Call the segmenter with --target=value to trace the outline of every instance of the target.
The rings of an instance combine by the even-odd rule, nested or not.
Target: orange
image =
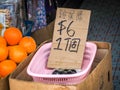
[[[10,45],[14,45],[18,44],[22,37],[22,33],[18,28],[14,27],[9,27],[9,28],[5,30],[4,35],[3,35],[6,40],[9,46]]]
[[[19,45],[23,47],[24,47],[24,48],[28,54],[33,52],[36,48],[36,43],[34,39],[30,36],[25,36],[20,40]]]
[[[16,46],[10,46],[9,49],[9,59],[10,59],[16,62],[16,63],[20,63],[22,61],[27,57],[27,53],[24,49],[24,48],[19,45],[14,45]]]
[[[5,60],[8,56],[8,50],[7,46],[0,44],[0,61],[1,61]]]
[[[10,60],[5,60],[1,62],[0,63],[0,77],[4,77],[8,75],[14,71],[16,69],[17,65],[14,61]]]
[[[1,44],[6,46],[7,44],[6,39],[4,37],[0,36],[0,44]]]

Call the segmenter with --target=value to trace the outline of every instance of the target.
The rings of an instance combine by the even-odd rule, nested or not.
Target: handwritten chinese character
[[[59,16],[59,18],[65,19],[67,15],[67,14],[66,10],[64,10],[60,9]]]
[[[77,12],[76,19],[76,21],[80,20],[79,21],[83,18],[82,17],[83,12],[82,11],[78,11],[80,12]]]
[[[71,12],[68,12],[68,20],[73,20],[74,15],[75,13],[73,9]]]
[[[69,50],[71,52],[77,52],[78,50],[78,49],[80,42],[80,38],[73,38],[70,43]]]

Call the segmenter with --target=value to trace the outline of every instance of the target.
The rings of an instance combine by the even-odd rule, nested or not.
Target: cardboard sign
[[[81,67],[85,45],[88,31],[88,28],[90,16],[90,11],[88,10],[74,9],[62,8],[58,8],[57,11],[55,23],[53,37],[52,46],[50,55],[48,59],[47,67],[52,68],[57,68],[74,69],[78,68],[80,69]]]

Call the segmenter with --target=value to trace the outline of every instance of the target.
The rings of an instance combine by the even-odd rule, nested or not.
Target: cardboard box
[[[9,80],[10,90],[113,90],[112,73],[112,69],[111,52],[111,44],[106,42],[100,42],[94,41],[95,44],[96,42],[97,47],[97,51],[94,62],[92,66],[92,69],[88,77],[81,83],[79,83],[75,85],[67,85],[69,86],[61,85],[49,84],[34,82],[31,76],[28,75],[26,71],[28,65],[34,55],[37,50],[29,55],[22,63],[20,63],[16,70],[10,75]],[[53,28],[54,22],[51,23],[51,24],[46,27],[42,30],[38,30],[33,33],[32,36],[36,41],[39,46],[38,48],[39,48],[45,43],[47,43],[43,41],[45,41],[52,38]]]
[[[52,39],[53,35],[54,26],[54,22],[52,22],[46,27],[45,27],[42,29],[34,31],[31,35],[35,40],[38,45],[45,41],[45,40]]]
[[[28,65],[34,55],[37,50],[28,56],[28,59],[27,57],[25,61],[20,64],[14,72],[10,75],[9,80],[10,86],[10,90],[23,90],[21,89],[28,90],[113,90],[112,75],[111,52],[111,47],[110,43],[104,42],[93,42],[96,43],[98,49],[97,50],[97,51],[94,62],[92,66],[92,68],[91,72],[87,78],[81,83],[74,85],[68,85],[68,86],[47,84],[43,83],[33,82],[32,77],[29,76],[26,71]],[[37,48],[42,47],[40,46],[44,44],[45,43],[41,44],[39,44],[41,45]]]
[[[9,90],[9,82],[8,78],[10,76],[6,76],[8,77],[3,78],[0,79],[0,90]]]

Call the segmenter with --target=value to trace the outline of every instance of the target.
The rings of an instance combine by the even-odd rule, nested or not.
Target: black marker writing
[[[67,32],[68,36],[73,37],[75,33],[75,31],[71,29],[70,28],[70,27],[73,22],[74,21],[71,21],[67,28]]]
[[[60,27],[60,29],[56,31],[59,31],[61,36],[62,34],[62,30],[66,29],[66,26],[64,26],[63,22],[66,22],[66,20],[64,20],[58,23],[58,24]]]

